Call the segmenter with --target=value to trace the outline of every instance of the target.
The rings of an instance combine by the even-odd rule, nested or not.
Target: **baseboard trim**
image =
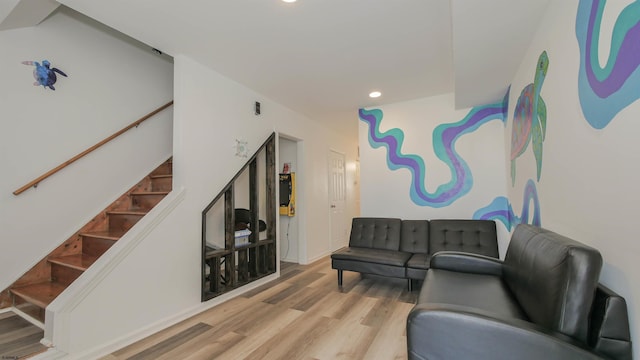
[[[35,355],[35,356],[28,358],[31,360],[57,360],[66,359],[68,355],[68,354],[65,353],[54,348],[51,348],[46,351]],[[42,344],[45,345],[46,347],[46,344]]]
[[[300,264],[304,265],[308,265],[322,258],[330,255],[331,253],[331,251],[326,251],[328,252],[321,253],[321,254],[314,257],[310,258],[307,259],[307,262],[303,263],[301,262]]]

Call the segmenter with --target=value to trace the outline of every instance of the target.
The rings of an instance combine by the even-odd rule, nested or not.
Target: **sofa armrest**
[[[502,272],[503,264],[501,260],[492,257],[476,254],[451,251],[440,251],[432,255],[430,262],[430,268],[461,272],[473,273],[491,275],[502,276]]]
[[[502,319],[494,317],[490,313],[468,307],[444,304],[417,304],[409,314],[407,324],[408,360],[443,359],[506,360],[510,359],[529,360],[604,359],[590,351],[582,344],[564,335],[552,332],[527,321],[516,319]]]

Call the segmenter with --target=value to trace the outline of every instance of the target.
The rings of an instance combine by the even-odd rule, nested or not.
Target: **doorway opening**
[[[302,214],[298,211],[302,199],[299,185],[302,173],[302,168],[300,162],[301,156],[299,156],[302,146],[303,141],[280,133],[278,140],[279,140],[278,156],[278,170],[280,174],[279,201],[280,208],[279,213],[279,248],[281,261],[295,263],[300,263],[301,259],[301,252],[304,250],[300,240],[300,219]]]

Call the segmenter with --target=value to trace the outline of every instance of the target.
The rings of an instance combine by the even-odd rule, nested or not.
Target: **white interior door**
[[[335,250],[347,245],[347,219],[345,219],[346,196],[345,155],[334,151],[330,151],[329,158],[329,187],[331,222],[331,249]]]

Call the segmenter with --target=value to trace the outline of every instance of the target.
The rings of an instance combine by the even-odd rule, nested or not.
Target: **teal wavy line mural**
[[[536,162],[537,172],[537,180],[540,180],[542,165],[543,142],[545,137],[546,131],[547,112],[546,105],[540,94],[541,89],[549,66],[549,59],[545,50],[539,55],[534,78],[534,82],[525,86],[518,98],[514,112],[511,142],[510,161],[511,159],[511,176],[512,186],[515,185],[516,169],[516,159],[523,154],[531,141]]]
[[[437,208],[447,206],[469,192],[473,184],[472,174],[468,165],[455,150],[455,143],[460,136],[474,131],[484,124],[492,120],[506,121],[508,93],[503,102],[484,106],[475,107],[461,120],[455,123],[443,124],[436,127],[433,132],[433,146],[436,156],[448,166],[451,172],[451,180],[447,183],[438,186],[434,193],[430,193],[424,186],[428,172],[426,166],[422,158],[413,154],[403,154],[401,148],[404,141],[404,134],[402,130],[394,128],[382,133],[379,128],[383,118],[383,112],[379,109],[366,110],[359,109],[359,118],[368,125],[368,134],[369,144],[374,148],[385,147],[387,151],[387,165],[391,170],[406,169],[411,172],[410,198],[417,205]]]
[[[525,186],[523,197],[523,204],[521,216],[517,216],[514,212],[511,204],[506,197],[497,197],[487,206],[476,211],[473,216],[474,219],[491,220],[501,221],[509,231],[518,224],[523,223],[531,224],[537,226],[541,226],[540,205],[535,182],[529,178]],[[529,211],[531,203],[533,203],[533,217],[529,221]]]
[[[581,107],[586,120],[593,128],[600,129],[605,128],[621,110],[640,98],[640,72],[638,68],[640,64],[640,57],[638,53],[640,46],[640,1],[635,1],[623,9],[616,20],[612,33],[609,56],[605,66],[601,67],[598,59],[599,49],[600,28],[606,0],[580,0],[576,18],[576,35],[580,50],[580,63],[578,81],[578,90]]]

